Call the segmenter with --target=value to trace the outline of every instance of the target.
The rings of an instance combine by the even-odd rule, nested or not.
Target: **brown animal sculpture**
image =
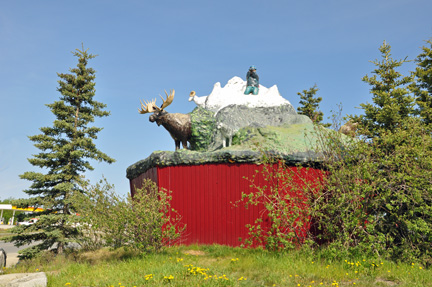
[[[149,122],[156,122],[159,126],[161,125],[168,131],[175,142],[175,148],[176,150],[180,148],[180,141],[184,149],[187,149],[187,142],[190,141],[192,133],[191,128],[191,119],[189,114],[174,113],[172,114],[165,111],[164,109],[171,104],[174,98],[175,91],[171,90],[169,96],[165,90],[167,98],[165,99],[161,96],[163,102],[160,108],[156,105],[156,99],[148,102],[144,101],[144,104],[141,100],[141,109],[138,110],[140,114],[153,113],[149,118]]]
[[[338,131],[348,136],[355,137],[356,131],[359,123],[353,122],[350,120],[344,124]]]

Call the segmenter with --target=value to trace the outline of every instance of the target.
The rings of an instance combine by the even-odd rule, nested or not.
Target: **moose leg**
[[[180,140],[175,140],[175,150],[181,149],[180,148]]]
[[[188,149],[187,144],[187,140],[182,140],[182,145],[184,149]]]

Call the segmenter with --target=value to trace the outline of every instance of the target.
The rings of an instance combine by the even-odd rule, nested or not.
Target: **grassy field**
[[[168,248],[164,253],[139,256],[123,250],[111,251],[107,250],[54,257],[48,254],[36,260],[20,263],[17,267],[5,270],[5,273],[28,272],[36,272],[45,271],[48,277],[48,286],[125,286],[234,286],[432,286],[432,272],[417,264],[398,264],[386,261],[376,261],[365,258],[347,258],[343,260],[332,261],[316,258],[312,255],[301,251],[295,251],[285,254],[274,254],[258,249],[250,249],[232,248],[220,246],[184,246]]]

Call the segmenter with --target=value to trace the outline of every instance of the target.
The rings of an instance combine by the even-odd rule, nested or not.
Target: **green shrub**
[[[258,186],[251,180],[254,191],[250,193],[244,193],[241,201],[245,206],[261,204],[264,208],[256,222],[247,226],[250,235],[245,241],[246,245],[260,245],[269,250],[277,251],[294,248],[301,243],[307,242],[322,249],[322,254],[340,259],[349,256],[371,256],[411,262],[420,262],[426,265],[432,264],[432,141],[430,129],[416,119],[407,119],[404,123],[392,131],[382,131],[380,138],[368,139],[350,138],[335,131],[316,126],[314,138],[318,138],[315,152],[321,155],[320,165],[326,177],[308,183],[300,180],[301,168],[288,168],[276,159],[264,160],[266,164],[261,176],[265,177],[265,186]],[[309,230],[305,240],[302,231]],[[267,216],[270,224],[264,222]]]
[[[311,222],[311,213],[310,202],[311,194],[314,194],[321,189],[322,174],[319,172],[310,177],[306,180],[302,177],[307,167],[295,166],[286,166],[284,162],[271,156],[263,153],[263,168],[261,173],[257,173],[253,178],[249,179],[251,183],[252,192],[242,192],[242,199],[236,204],[242,204],[247,208],[251,205],[260,205],[264,207],[253,224],[246,225],[249,231],[249,237],[244,239],[243,246],[262,246],[271,251],[278,251],[289,250],[298,247],[306,242],[308,238],[308,232]],[[258,176],[264,178],[264,185],[260,185],[256,178]]]
[[[133,199],[131,196],[121,197],[114,192],[112,185],[108,184],[106,180],[102,181],[94,186],[86,187],[86,195],[79,198],[81,218],[80,222],[84,236],[83,245],[86,249],[95,249],[105,246],[109,246],[113,248],[125,247],[140,252],[146,252],[159,251],[165,246],[172,244],[179,238],[185,227],[180,225],[180,217],[175,210],[171,208],[170,204],[171,198],[170,192],[163,190],[159,190],[153,181],[147,179],[143,181],[143,187],[136,190]]]
[[[431,186],[432,176],[432,139],[426,126],[416,119],[407,119],[404,123],[392,131],[382,131],[381,136],[370,140],[354,140],[347,142],[343,136],[337,133],[331,133],[320,130],[321,145],[319,150],[323,156],[322,163],[327,172],[325,187],[320,196],[314,198],[313,214],[318,232],[317,241],[326,243],[329,247],[339,250],[339,256],[344,252],[383,256],[397,260],[420,261],[430,264],[432,257],[432,190]]]

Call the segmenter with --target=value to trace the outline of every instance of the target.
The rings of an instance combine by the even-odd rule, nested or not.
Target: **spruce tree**
[[[417,66],[414,72],[414,83],[410,86],[416,98],[416,103],[418,107],[416,112],[422,119],[426,124],[432,124],[432,39],[425,42],[430,45],[429,47],[423,46],[422,49],[422,53],[417,56],[416,60]]]
[[[72,54],[78,58],[77,67],[69,70],[69,74],[58,73],[60,80],[58,90],[61,95],[60,100],[47,105],[55,116],[53,126],[40,128],[41,134],[28,137],[41,152],[28,159],[33,166],[43,169],[43,172],[26,172],[19,177],[32,182],[30,188],[24,191],[31,197],[16,202],[18,206],[25,207],[30,206],[44,208],[42,213],[28,215],[39,217],[38,223],[28,226],[19,226],[14,230],[15,235],[10,238],[17,246],[37,242],[37,244],[22,251],[20,258],[31,258],[43,250],[51,249],[61,254],[68,243],[75,242],[79,239],[79,231],[74,223],[76,214],[73,198],[75,193],[83,193],[83,173],[94,168],[90,164],[89,159],[111,163],[115,161],[104,153],[98,150],[94,142],[102,128],[91,126],[96,117],[105,117],[111,114],[103,109],[107,106],[94,100],[95,92],[95,71],[87,66],[89,60],[95,57],[82,47],[82,50],[76,49]]]
[[[376,74],[371,77],[367,75],[361,79],[371,86],[372,103],[366,103],[360,105],[365,114],[358,116],[351,116],[352,120],[359,123],[359,131],[363,134],[370,138],[379,136],[382,131],[392,131],[401,126],[406,119],[414,115],[414,99],[410,94],[408,85],[412,80],[412,76],[404,76],[395,69],[400,67],[403,63],[408,62],[406,58],[402,60],[394,60],[391,56],[391,46],[384,41],[383,45],[379,49],[382,59],[373,61],[377,68],[372,73]]]
[[[315,97],[318,89],[316,84],[308,90],[303,90],[303,92],[296,93],[301,97],[299,103],[301,106],[297,108],[298,113],[304,115],[308,116],[314,123],[319,124],[325,127],[329,127],[331,124],[325,124],[321,123],[323,119],[323,113],[317,109],[319,109],[319,104],[323,99],[320,97]]]

